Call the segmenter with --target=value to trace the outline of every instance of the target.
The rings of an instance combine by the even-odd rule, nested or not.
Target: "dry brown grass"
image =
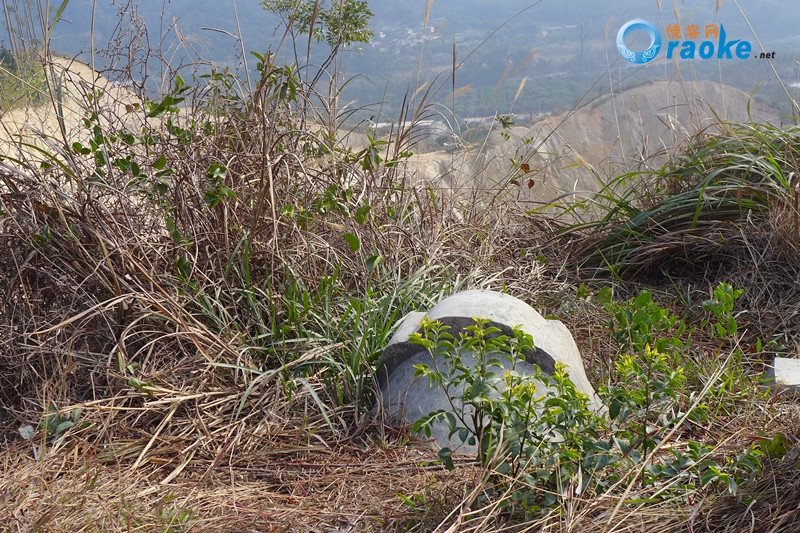
[[[695,531],[706,531],[716,533],[745,533],[754,532],[773,533],[795,531],[800,527],[800,507],[797,500],[797,488],[800,481],[800,464],[798,460],[798,448],[794,449],[781,459],[769,462],[764,473],[736,497],[724,497],[714,502],[697,514],[695,521]]]
[[[414,448],[353,447],[336,443],[307,442],[307,436],[295,430],[243,439],[240,432],[232,435],[230,446],[216,455],[182,451],[175,439],[164,436],[144,464],[132,465],[121,457],[129,449],[133,459],[146,440],[118,442],[117,458],[87,443],[50,451],[43,460],[32,459],[30,446],[18,445],[3,454],[2,475],[3,510],[0,516],[9,531],[326,531],[406,531],[410,521],[426,520],[403,503],[396,494],[418,495],[440,502],[441,507],[430,512],[446,513],[450,506],[456,506],[478,473],[466,467],[450,474],[437,466],[426,466],[434,454]],[[242,447],[254,449],[244,453]]]
[[[394,317],[462,287],[483,286],[506,290],[563,319],[577,337],[592,375],[602,383],[616,354],[596,305],[574,296],[582,279],[568,264],[593,240],[574,232],[571,243],[553,237],[554,221],[523,214],[518,206],[495,195],[460,198],[424,187],[402,187],[402,167],[370,166],[332,151],[319,131],[309,131],[267,83],[249,100],[210,110],[202,94],[185,108],[199,123],[179,122],[180,132],[170,134],[168,123],[142,120],[154,141],[135,145],[151,186],[157,157],[163,155],[172,171],[166,194],[148,197],[131,185],[131,175],[117,166],[97,180],[95,160],[63,151],[48,159],[62,164],[46,169],[20,155],[0,169],[0,295],[0,523],[5,531],[246,531],[635,532],[722,531],[719,521],[744,524],[749,513],[772,521],[751,531],[793,531],[792,500],[779,497],[796,483],[790,457],[769,468],[741,493],[769,503],[743,509],[737,501],[694,490],[663,500],[664,487],[639,488],[634,472],[601,496],[564,489],[555,510],[533,521],[510,520],[496,500],[480,501],[489,479],[468,457],[460,457],[455,472],[444,472],[431,449],[409,444],[404,430],[373,420],[367,406],[371,361],[381,341]],[[675,431],[674,445],[699,437],[714,444],[717,459],[736,455],[761,428],[797,439],[798,415],[795,400],[765,399],[754,390],[741,390],[718,402],[724,405],[696,435]],[[748,289],[751,335],[763,336],[783,321],[795,281],[755,275],[779,271],[797,252],[757,232],[737,228],[746,245],[738,246],[736,277],[722,277]],[[384,311],[360,330],[348,323],[350,298],[377,298],[412,278],[425,287],[388,300]],[[212,209],[203,198],[210,191],[205,175],[215,162],[228,169],[221,183],[235,193]],[[727,354],[716,340],[701,339],[696,355],[709,377]],[[72,413],[82,409],[75,425],[54,435],[39,424],[49,416]],[[704,272],[700,289],[690,275],[675,284],[696,301],[718,277]],[[125,157],[127,147],[109,140],[108,157]],[[762,370],[764,354],[743,359],[753,373]],[[308,295],[310,308],[293,318],[291,306]],[[367,204],[371,214],[360,224],[352,213]],[[370,255],[383,258],[379,269],[365,268]],[[356,235],[361,247],[353,251],[344,234]],[[56,146],[69,147],[74,138],[55,138]],[[300,207],[314,212],[307,221],[296,215]],[[28,425],[36,432],[28,441],[19,431]],[[751,253],[781,247],[774,255]],[[125,131],[124,122],[103,127]],[[322,290],[335,277],[334,290]]]
[[[348,382],[319,362],[339,357],[358,337],[344,342],[318,337],[278,343],[270,326],[313,327],[288,320],[288,279],[307,285],[310,294],[339,268],[340,289],[359,295],[369,283],[383,290],[379,276],[363,270],[368,253],[383,256],[382,276],[401,279],[427,267],[435,279],[448,273],[477,284],[514,270],[512,287],[528,293],[562,291],[566,285],[549,283],[534,262],[520,259],[519,247],[532,248],[529,220],[469,207],[455,221],[456,202],[423,189],[387,190],[393,178],[388,169],[364,169],[337,159],[308,156],[301,144],[322,142],[312,133],[299,130],[285,107],[265,92],[254,97],[261,112],[254,114],[233,104],[227,115],[190,111],[209,120],[213,135],[179,120],[180,133],[170,136],[165,121],[142,121],[154,143],[132,151],[149,173],[144,186],[152,185],[154,159],[164,154],[172,171],[167,195],[155,199],[132,191],[130,173],[97,165],[94,159],[60,150],[42,158],[58,166],[43,169],[23,146],[3,164],[0,275],[0,396],[2,524],[9,531],[183,531],[331,531],[408,530],[412,521],[424,530],[445,522],[484,474],[466,464],[454,473],[444,473],[430,450],[397,445],[405,436],[374,422],[349,396]],[[335,198],[339,205],[314,211],[307,225],[280,210],[288,205],[312,209],[328,188],[350,180],[361,198]],[[237,194],[214,210],[206,206],[204,174],[211,162],[226,164],[225,184]],[[43,419],[82,410],[75,426],[61,432],[45,431]],[[349,212],[365,197],[373,213],[364,225],[355,222]],[[109,161],[129,154],[117,138],[104,145]],[[49,146],[71,147],[76,138],[53,131]],[[348,230],[359,236],[362,250],[352,251],[341,236]],[[104,133],[128,131],[127,122],[113,120],[101,126]],[[419,509],[411,509],[397,494],[420,499]],[[330,397],[343,388],[348,400],[339,405]],[[242,290],[252,291],[256,303],[241,300]],[[21,438],[26,426],[37,432],[31,440]],[[385,213],[388,206],[408,215],[392,217]],[[173,239],[167,218],[182,237]],[[131,113],[145,113],[144,100]],[[175,267],[181,257],[189,269]]]

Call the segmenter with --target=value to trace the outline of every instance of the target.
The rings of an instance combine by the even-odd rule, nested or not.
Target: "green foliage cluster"
[[[13,73],[17,71],[18,67],[17,63],[10,50],[4,47],[0,47],[0,68]]]
[[[427,350],[435,363],[417,365],[417,375],[427,377],[432,385],[443,389],[452,408],[429,413],[415,421],[413,430],[430,436],[433,423],[442,423],[463,442],[477,446],[479,463],[491,469],[491,486],[483,498],[498,498],[502,505],[524,510],[527,516],[553,506],[566,486],[575,485],[578,493],[599,493],[627,478],[638,479],[643,486],[664,485],[663,496],[668,498],[689,488],[718,485],[735,494],[738,484],[760,470],[765,448],[754,444],[733,458],[717,458],[713,447],[701,441],[671,442],[672,437],[682,429],[690,432],[708,421],[712,407],[686,385],[691,336],[683,320],[657,304],[647,290],[621,305],[613,301],[610,289],[602,289],[596,300],[612,315],[607,328],[621,350],[612,384],[600,388],[599,394],[607,408],[607,418],[589,409],[587,396],[576,391],[561,363],[552,376],[544,376],[539,369],[533,377],[521,377],[513,368],[524,359],[521,351],[533,348],[533,339],[515,327],[513,337],[498,335],[499,329],[487,326],[487,320],[478,319],[455,339],[440,322],[425,319],[411,341]],[[704,324],[712,334],[734,341],[738,327],[732,314],[734,302],[743,292],[721,283],[713,292],[713,298],[703,305],[710,315]],[[453,468],[451,448],[443,446],[438,455],[448,468]]]
[[[345,0],[337,2],[321,2],[317,0],[263,0],[260,4],[264,9],[279,16],[289,28],[299,35],[311,35],[318,43],[324,41],[333,49],[355,43],[367,43],[374,33],[369,28],[369,22],[373,15],[366,1],[360,0]]]
[[[606,442],[600,439],[598,431],[603,427],[602,419],[588,408],[588,397],[575,389],[564,366],[558,362],[553,376],[544,377],[539,370],[533,378],[521,376],[514,367],[524,360],[523,351],[533,349],[532,337],[515,327],[512,336],[498,335],[499,329],[488,325],[488,320],[476,318],[474,326],[467,326],[456,340],[439,321],[424,319],[419,332],[412,335],[410,341],[426,349],[434,359],[434,365],[417,364],[416,375],[428,377],[432,386],[443,388],[452,406],[450,411],[442,410],[424,415],[413,424],[413,431],[430,436],[432,424],[446,422],[451,439],[456,434],[461,441],[477,447],[479,463],[492,470],[492,487],[483,498],[498,495],[510,505],[521,506],[529,513],[556,503],[555,493],[548,490],[536,491],[539,487],[562,489],[570,484],[581,469],[588,474],[582,481],[589,485],[593,473],[607,465],[610,458]],[[443,447],[438,453],[449,470],[454,468],[451,448]]]

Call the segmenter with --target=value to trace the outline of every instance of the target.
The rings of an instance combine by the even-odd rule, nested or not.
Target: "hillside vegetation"
[[[684,149],[656,165],[618,174],[590,197],[534,210],[518,201],[519,186],[545,172],[516,160],[514,183],[486,186],[481,180],[467,190],[413,182],[405,166],[420,138],[413,124],[425,118],[426,92],[407,113],[412,123],[383,140],[349,143],[343,127],[351,110],[337,107],[335,76],[285,65],[261,54],[253,85],[218,67],[196,80],[176,76],[158,99],[144,98],[98,78],[71,77],[68,62],[47,56],[42,62],[44,104],[31,112],[55,116],[55,131],[18,127],[3,115],[7,136],[0,159],[0,513],[2,531],[333,531],[787,532],[800,528],[797,484],[800,406],[794,394],[768,388],[761,378],[776,355],[795,356],[800,328],[800,215],[796,174],[800,129],[749,122],[716,122],[689,135]],[[596,417],[566,379],[557,376],[559,395],[533,401],[531,389],[513,381],[505,402],[488,405],[515,421],[536,419],[507,441],[527,443],[474,455],[442,454],[401,425],[374,412],[374,365],[400,318],[467,287],[507,291],[566,324],[577,340],[590,378],[607,407],[607,417]],[[533,426],[560,434],[561,440],[525,438]]]

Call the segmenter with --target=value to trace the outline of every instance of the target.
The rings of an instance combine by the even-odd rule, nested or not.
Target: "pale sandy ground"
[[[14,109],[0,115],[0,153],[19,159],[42,156],[36,150],[23,144],[32,144],[53,154],[76,141],[86,144],[92,132],[84,126],[83,120],[87,115],[88,95],[101,91],[102,96],[94,101],[102,123],[121,119],[131,122],[137,114],[128,112],[132,106],[141,104],[139,99],[127,89],[113,84],[83,63],[71,59],[55,57],[53,61],[54,80],[61,85],[62,91],[60,106],[66,138],[60,127],[58,106],[52,103],[46,94],[44,104],[37,107]]]

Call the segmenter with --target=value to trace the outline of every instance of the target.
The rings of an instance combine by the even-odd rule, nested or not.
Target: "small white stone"
[[[776,357],[770,370],[767,372],[765,377],[770,381],[772,385],[778,388],[786,388],[796,390],[800,387],[800,359],[793,359]]]
[[[34,428],[30,425],[25,425],[21,427],[18,430],[21,436],[26,440],[30,440],[33,438],[34,434]]]

